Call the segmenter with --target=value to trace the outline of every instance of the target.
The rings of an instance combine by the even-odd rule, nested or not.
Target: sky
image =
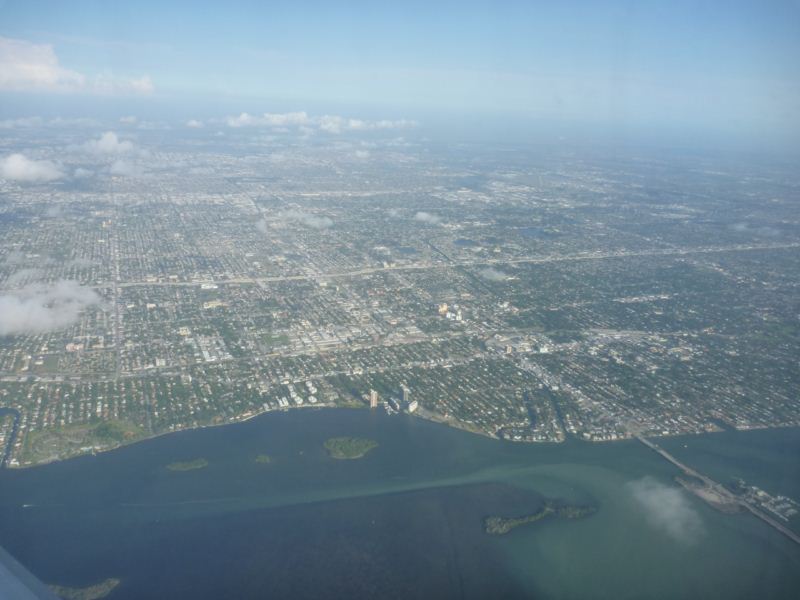
[[[228,114],[297,111],[344,114],[363,118],[416,119],[423,123],[437,117],[561,123],[590,127],[643,127],[658,130],[715,131],[780,138],[800,138],[800,1],[636,1],[416,2],[269,2],[60,1],[0,0],[0,110],[7,116],[30,116],[30,110],[73,112],[96,110],[145,113],[163,110],[180,119]]]

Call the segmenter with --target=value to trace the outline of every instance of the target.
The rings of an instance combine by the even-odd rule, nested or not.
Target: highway
[[[794,249],[800,247],[800,243],[788,243],[784,244],[759,244],[712,247],[667,249],[636,251],[619,251],[607,253],[587,253],[547,256],[468,260],[454,260],[450,262],[433,263],[429,262],[397,265],[367,267],[345,271],[309,273],[263,277],[240,277],[202,281],[139,281],[98,283],[93,287],[102,288],[113,288],[116,284],[119,288],[156,286],[175,287],[197,286],[203,284],[265,284],[290,281],[318,280],[357,277],[384,272],[441,269],[456,267],[487,266],[510,264],[545,264],[549,263],[605,260],[618,258],[676,256],[769,250]]]

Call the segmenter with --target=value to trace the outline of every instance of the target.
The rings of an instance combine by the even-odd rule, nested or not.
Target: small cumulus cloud
[[[76,117],[72,118],[56,117],[47,122],[47,126],[58,127],[91,128],[100,126],[101,122],[96,119],[87,117]]]
[[[229,127],[237,128],[240,127],[284,127],[292,125],[297,126],[306,126],[313,123],[305,111],[298,112],[278,113],[264,113],[261,115],[251,115],[245,112],[235,117],[227,117],[225,121]]]
[[[15,153],[0,159],[0,176],[4,179],[28,183],[47,182],[62,178],[64,174],[61,169],[56,163],[46,160],[33,160],[20,153]]]
[[[138,120],[136,116],[131,115],[129,116],[124,116],[119,119],[119,123],[126,125],[133,125],[137,124]]]
[[[508,280],[509,276],[505,273],[497,269],[491,267],[487,267],[482,269],[478,271],[479,276],[489,281],[496,282],[500,282]]]
[[[44,216],[50,218],[54,218],[61,217],[64,213],[63,207],[60,205],[51,205],[46,208],[44,212]]]
[[[74,170],[73,175],[74,179],[83,179],[91,177],[94,173],[93,171],[82,167],[79,167]]]
[[[48,127],[60,128],[77,127],[83,128],[90,127],[98,127],[101,123],[94,119],[84,117],[70,118],[58,117],[47,119],[37,116],[15,118],[0,120],[0,129],[18,129]]]
[[[422,211],[418,211],[414,216],[414,220],[425,223],[430,224],[439,224],[443,221],[439,216],[428,212]]]
[[[292,127],[297,128],[298,132],[307,136],[319,131],[331,134],[339,134],[352,131],[370,131],[408,128],[417,126],[416,121],[406,120],[380,120],[374,121],[333,115],[311,116],[304,111],[277,113],[264,113],[260,115],[254,115],[244,112],[236,116],[225,117],[224,122],[231,128],[254,127],[267,127],[284,131]]]
[[[148,76],[130,79],[118,78],[106,74],[93,77],[62,66],[52,46],[48,44],[39,44],[23,40],[4,37],[0,36],[0,90],[70,93],[113,94],[151,94],[154,90],[154,85]]]
[[[44,270],[34,267],[32,268],[25,268],[17,270],[6,279],[5,284],[7,286],[16,286],[20,284],[38,280],[42,278],[44,274]]]
[[[35,116],[33,117],[24,117],[12,119],[8,119],[0,120],[0,129],[8,129],[41,127],[44,126],[45,122],[41,117]]]
[[[355,153],[355,157],[359,159],[365,159],[369,158],[371,154],[370,151],[364,150],[357,150]]]
[[[134,147],[133,143],[126,140],[120,141],[115,132],[111,131],[107,131],[102,134],[99,139],[87,141],[82,148],[91,153],[101,155],[107,155],[120,154],[132,151]]]
[[[38,284],[31,284],[19,289],[0,295],[0,335],[36,334],[64,328],[76,322],[79,316],[86,308],[100,303],[100,297],[93,289],[82,286],[74,281],[62,280],[52,285]]]
[[[686,544],[693,544],[703,536],[705,531],[701,517],[691,505],[688,497],[681,489],[663,484],[648,476],[639,480],[627,483],[627,487],[633,497],[642,509],[652,526],[662,531],[675,541]]]
[[[123,160],[116,160],[109,166],[109,173],[115,176],[132,177],[142,175],[143,171],[139,166],[129,161]]]
[[[204,123],[202,121],[194,119],[191,119],[186,122],[185,126],[189,128],[197,129],[202,128],[204,127]]]
[[[325,115],[317,119],[317,124],[319,129],[328,133],[337,134],[349,131],[367,131],[393,129],[407,128],[416,126],[416,122],[407,120],[388,120],[370,121],[361,119],[347,118],[341,116],[331,115]]]
[[[282,221],[298,223],[307,227],[315,229],[325,229],[333,226],[333,220],[328,217],[293,209],[283,212],[278,215]]]
[[[782,233],[777,229],[771,226],[751,227],[748,223],[742,222],[732,224],[731,229],[738,233],[748,233],[752,235],[763,237],[779,237]]]

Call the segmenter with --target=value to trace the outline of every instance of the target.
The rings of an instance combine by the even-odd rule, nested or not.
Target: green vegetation
[[[581,518],[587,516],[596,512],[596,508],[589,506],[574,506],[562,504],[555,501],[546,501],[540,510],[531,514],[518,517],[509,517],[491,516],[484,519],[484,530],[487,534],[494,535],[503,535],[508,533],[515,528],[524,525],[539,521],[551,515],[558,518],[573,519]]]
[[[261,454],[257,456],[256,455],[255,461],[256,463],[261,464],[268,464],[272,463],[272,459],[271,456],[265,454]]]
[[[110,578],[97,584],[81,588],[77,588],[55,585],[50,585],[49,587],[55,595],[65,600],[99,600],[108,596],[120,583],[120,579]]]
[[[24,461],[32,463],[41,463],[59,460],[96,450],[102,450],[115,447],[145,437],[142,428],[127,421],[119,420],[111,420],[102,422],[78,423],[31,432],[25,438],[23,457]]]
[[[121,442],[133,435],[132,431],[121,423],[116,421],[105,421],[96,426],[92,432],[95,438],[100,441],[115,442]]]
[[[187,471],[201,469],[207,467],[209,463],[205,458],[199,458],[189,461],[179,461],[168,464],[166,468],[171,471]]]
[[[366,455],[369,451],[378,446],[378,443],[373,440],[360,438],[340,437],[328,439],[325,443],[324,447],[332,458],[341,459],[357,459]]]

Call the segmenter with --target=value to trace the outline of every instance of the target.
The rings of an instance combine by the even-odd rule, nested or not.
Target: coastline
[[[297,410],[345,409],[360,410],[372,410],[366,406],[344,406],[326,403],[319,403],[314,405],[304,405],[285,408],[263,410],[255,413],[218,423],[211,423],[189,427],[183,427],[144,436],[125,442],[101,448],[97,447],[65,456],[39,462],[10,465],[6,464],[3,468],[11,470],[18,470],[34,468],[86,456],[109,452],[173,434],[240,424],[268,414],[279,413],[286,413]],[[405,415],[438,424],[497,441],[506,441],[513,444],[529,444],[533,445],[544,444],[560,445],[570,440],[590,444],[610,444],[635,441],[635,436],[619,438],[615,440],[587,439],[568,433],[563,440],[533,441],[515,441],[505,440],[494,434],[470,426],[455,419],[432,412],[421,407],[416,411]],[[709,431],[648,435],[649,438],[658,439],[703,436],[725,433],[721,431]],[[800,425],[788,424],[769,426],[754,426],[731,429],[738,432],[789,429]]]
[[[240,424],[271,413],[283,413],[295,410],[312,409],[342,408],[334,405],[321,403],[316,405],[300,406],[271,410],[265,410],[246,416],[219,423],[213,423],[189,427],[184,427],[143,436],[127,442],[77,453],[60,458],[33,463],[20,464],[15,466],[9,466],[3,467],[10,470],[19,470],[33,468],[57,463],[76,458],[110,452],[124,447],[128,447],[170,435],[194,431]]]

